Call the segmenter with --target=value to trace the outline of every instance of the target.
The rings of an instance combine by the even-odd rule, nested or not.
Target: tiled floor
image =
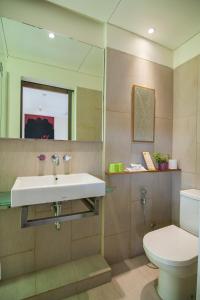
[[[126,260],[122,263],[118,264],[112,266],[113,278],[111,282],[93,289],[81,294],[71,297],[64,299],[67,300],[161,300],[157,294],[155,290],[154,285],[157,279],[158,275],[158,269],[150,268],[151,266],[145,256],[141,256],[133,259]]]

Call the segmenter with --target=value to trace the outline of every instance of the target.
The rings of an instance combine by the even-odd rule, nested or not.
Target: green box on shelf
[[[110,163],[109,166],[109,173],[120,173],[124,171],[124,164],[122,163]]]

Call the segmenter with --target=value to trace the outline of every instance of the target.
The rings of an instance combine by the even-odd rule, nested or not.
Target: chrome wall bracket
[[[25,228],[34,226],[38,226],[47,224],[58,223],[69,221],[82,219],[85,218],[94,216],[99,215],[99,202],[101,198],[102,197],[97,197],[95,198],[88,198],[80,199],[82,202],[87,208],[87,209],[88,210],[79,212],[62,215],[46,217],[47,218],[28,219],[28,206],[23,206],[21,209],[21,228]]]

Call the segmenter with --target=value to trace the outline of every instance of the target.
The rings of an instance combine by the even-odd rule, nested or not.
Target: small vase
[[[168,170],[168,162],[161,162],[163,163],[159,163],[158,166],[158,170],[160,171],[164,171]]]

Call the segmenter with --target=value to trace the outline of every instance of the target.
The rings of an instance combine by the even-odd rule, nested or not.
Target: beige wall
[[[34,270],[43,268],[71,260],[100,252],[100,243],[98,217],[93,217],[83,220],[63,223],[60,231],[56,231],[53,224],[41,226],[34,228],[20,229],[20,209],[14,209],[0,210],[0,261],[2,264],[2,279],[8,278],[29,272]],[[10,190],[14,181],[17,176],[39,175],[52,174],[53,170],[52,164],[50,158],[53,153],[58,153],[61,159],[61,163],[58,169],[58,173],[77,172],[86,172],[101,177],[102,173],[102,143],[89,143],[73,142],[22,140],[0,140],[0,191],[5,191]],[[31,210],[32,217],[44,217],[52,214],[51,210],[49,205],[41,205]],[[72,204],[66,203],[63,208],[65,212],[77,211],[83,208],[79,201]],[[61,157],[66,153],[72,156],[71,161],[64,164]],[[45,153],[48,159],[44,162],[39,162],[37,156],[41,153]]]
[[[172,189],[173,193],[172,217],[175,222],[179,223],[180,200],[179,195],[179,189],[186,189],[195,188],[200,189],[200,96],[200,56],[198,56],[177,67],[174,71],[174,104],[173,133],[173,156],[178,159],[179,166],[182,170],[182,174],[181,178],[174,177]],[[192,38],[195,39],[198,43],[190,41],[181,47],[176,51],[180,62],[193,56],[191,54],[199,53],[199,36]],[[198,264],[198,277],[197,300],[200,296],[200,261]],[[191,47],[191,51],[189,51]]]
[[[107,88],[106,127],[106,167],[111,162],[123,162],[127,165],[131,162],[142,162],[141,151],[159,151],[171,154],[173,97],[173,70],[169,68],[134,56],[117,50],[107,49],[107,80],[106,84]],[[171,194],[172,178],[170,173],[165,173],[149,174],[143,174],[125,175],[107,176],[107,184],[114,189],[113,193],[108,194],[105,203],[105,256],[109,262],[115,262],[127,257],[136,255],[143,252],[142,243],[142,238],[145,232],[151,230],[152,225],[156,227],[164,226],[171,222]],[[131,143],[131,92],[133,83],[155,89],[156,95],[156,104],[155,143]],[[143,210],[140,200],[140,188],[144,186],[147,190],[147,204]]]
[[[102,141],[102,113],[103,115],[102,109],[103,105],[102,104],[103,99],[102,98],[102,92],[94,89],[90,89],[81,87],[77,87],[76,92],[76,140],[81,141]]]
[[[182,170],[181,182],[174,182],[175,187],[178,185],[181,189],[196,188],[200,189],[199,177],[200,179],[200,114],[199,89],[200,63],[200,57],[198,56],[178,67],[174,71],[174,103],[173,134],[173,156],[178,159],[179,166]],[[179,211],[179,197],[173,199],[174,207],[173,211],[174,213],[174,218],[178,219]]]
[[[108,49],[107,58],[107,81],[106,134],[105,153],[106,165],[112,161],[122,161],[126,163],[141,161],[141,151],[159,151],[171,153],[172,126],[172,82],[173,74],[170,68],[116,50]],[[142,236],[153,226],[157,227],[171,223],[171,187],[172,183],[171,174],[162,174],[138,174],[127,176],[119,176],[107,178],[107,184],[113,188],[113,193],[108,194],[105,201],[105,257],[112,263],[142,252]],[[66,222],[62,226],[60,231],[56,231],[53,225],[47,225],[36,228],[20,229],[20,209],[11,209],[0,212],[0,260],[2,264],[3,278],[9,278],[21,274],[99,252],[100,246],[98,217],[80,221]],[[50,157],[55,151],[61,156],[67,152],[73,157],[68,166],[60,165],[58,172],[62,173],[71,172],[87,172],[102,177],[102,143],[91,143],[47,141],[0,140],[0,191],[9,190],[17,176],[52,174]],[[74,37],[100,46],[104,45],[104,25],[71,13],[60,8],[44,2],[19,0],[12,2],[2,0],[0,6],[2,15],[69,35]],[[156,89],[156,113],[155,144],[131,143],[131,124],[130,119],[131,89],[133,84],[139,84]],[[51,212],[49,206],[45,205],[34,208],[31,212],[34,217],[45,216]],[[145,220],[140,200],[140,189],[143,185],[148,191],[145,212]],[[65,211],[73,211],[81,206],[77,204],[65,204]],[[48,157],[48,161],[39,163],[36,156],[41,153],[45,153]],[[167,54],[167,61],[171,56]]]
[[[172,148],[172,129],[173,107],[173,70],[169,68],[134,56],[120,51],[108,48],[107,53],[107,97],[106,101],[107,105],[106,110],[106,163],[120,161],[125,163],[136,162],[141,162],[141,152],[146,150],[151,152],[158,151],[171,154]],[[131,143],[131,96],[133,83],[155,89],[156,102],[155,115],[155,143]]]
[[[141,151],[146,150],[151,152],[155,150],[171,153],[172,115],[172,69],[112,49],[108,49],[107,58],[107,100],[106,123],[106,150],[105,154],[106,164],[112,161],[122,161],[126,163],[141,161]],[[144,233],[152,229],[152,226],[159,227],[171,223],[171,174],[164,173],[162,174],[150,174],[120,175],[107,178],[107,184],[113,188],[113,193],[108,194],[105,200],[105,256],[111,264],[127,257],[137,255],[143,252],[142,239]],[[100,243],[98,218],[91,218],[81,221],[66,222],[62,226],[60,231],[56,231],[53,225],[47,225],[36,228],[20,229],[20,209],[11,209],[0,212],[0,239],[1,243],[0,252],[0,260],[2,264],[3,278],[8,278],[69,260],[96,253],[100,251]],[[102,143],[60,142],[62,141],[0,140],[0,191],[6,191],[10,189],[17,176],[38,175],[49,174],[53,172],[50,156],[56,152],[62,157],[67,151],[72,157],[71,163],[65,165],[61,164],[58,169],[58,173],[75,172],[87,172],[102,177]],[[155,144],[143,143],[131,143],[131,127],[130,118],[131,90],[133,83],[155,88],[156,92],[156,119]],[[49,205],[35,207],[31,212],[36,217],[45,216],[51,213]],[[140,202],[140,187],[145,187],[147,191],[147,205],[144,212]],[[72,205],[68,204],[64,205],[64,210],[68,212],[80,208],[80,203]],[[37,155],[41,153],[47,154],[48,160],[44,162],[38,162]]]

